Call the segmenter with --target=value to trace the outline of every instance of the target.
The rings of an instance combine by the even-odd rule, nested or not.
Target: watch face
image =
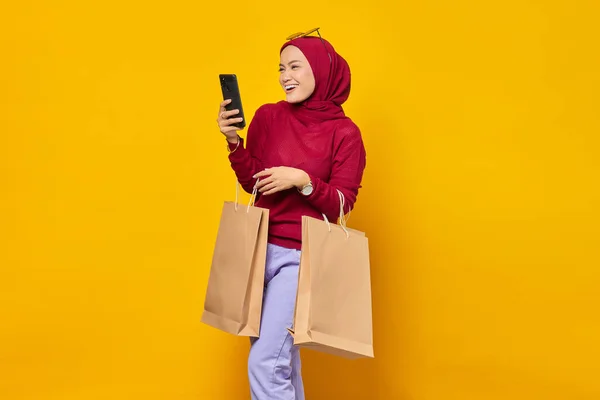
[[[302,190],[302,194],[306,196],[310,195],[311,194],[313,190],[313,186],[309,184],[310,185],[305,186]]]

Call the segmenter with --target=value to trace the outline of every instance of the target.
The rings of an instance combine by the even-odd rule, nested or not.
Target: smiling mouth
[[[284,88],[287,94],[288,93],[289,93],[296,89],[299,85],[285,85]]]

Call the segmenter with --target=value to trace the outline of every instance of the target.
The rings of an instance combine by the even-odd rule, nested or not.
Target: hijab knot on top
[[[346,118],[342,105],[349,97],[351,85],[350,67],[344,58],[336,52],[332,45],[327,41],[318,37],[302,37],[285,42],[280,51],[291,45],[297,47],[306,57],[311,67],[315,80],[315,89],[311,96],[303,102],[296,104],[290,104],[292,113],[300,120],[315,121],[321,121]]]

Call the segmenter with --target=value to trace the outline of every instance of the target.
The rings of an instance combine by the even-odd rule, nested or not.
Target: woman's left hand
[[[304,171],[299,169],[288,167],[275,167],[273,168],[269,168],[254,175],[254,178],[260,178],[259,182],[256,186],[259,192],[265,195],[269,195],[278,192],[290,189],[294,187],[300,189],[310,182],[310,176]]]

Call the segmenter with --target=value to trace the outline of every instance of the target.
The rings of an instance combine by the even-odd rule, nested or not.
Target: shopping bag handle
[[[338,189],[337,189],[339,200],[340,198],[340,207],[339,224],[346,234],[346,237],[349,238],[349,233],[346,226],[347,222],[344,212],[345,198],[342,192]],[[322,214],[330,232],[331,232],[331,225],[327,217],[323,212]]]
[[[258,178],[254,186],[249,202],[247,206],[247,212],[249,212],[250,208],[254,206],[256,198],[258,193],[257,184],[259,183],[260,179],[261,178]],[[236,181],[236,194],[234,207],[236,212],[238,209],[239,200],[240,194],[240,185],[239,181]]]

